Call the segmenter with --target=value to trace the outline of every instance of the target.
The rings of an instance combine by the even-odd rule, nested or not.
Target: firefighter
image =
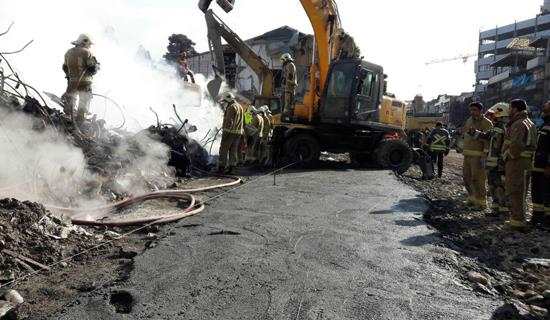
[[[427,143],[429,147],[430,156],[431,156],[433,165],[437,163],[438,171],[438,177],[441,178],[442,177],[443,165],[444,156],[448,155],[450,150],[450,135],[448,131],[443,128],[443,124],[441,122],[437,122],[436,126],[430,133],[427,139]]]
[[[248,145],[246,159],[248,163],[253,164],[259,160],[260,142],[262,138],[264,129],[264,123],[263,118],[260,114],[260,111],[255,108],[256,107],[250,106],[252,117],[249,132],[249,136]]]
[[[505,128],[509,118],[509,104],[505,103],[497,103],[487,111],[486,115],[493,123],[494,127],[484,134],[479,131],[475,133],[474,137],[484,139],[488,141],[487,150],[488,152],[486,164],[487,175],[488,179],[489,193],[492,199],[492,212],[496,215],[509,212],[505,195],[504,174],[504,165],[502,157],[502,148],[504,141]]]
[[[527,189],[529,185],[530,175],[534,153],[536,147],[537,133],[535,125],[528,117],[526,101],[517,99],[510,102],[510,120],[506,127],[505,138],[502,151],[505,164],[505,183],[506,195],[509,204],[511,215],[510,220],[505,222],[511,228],[519,230],[525,230],[527,226],[525,217]]]
[[[268,165],[270,161],[270,139],[272,128],[272,118],[270,110],[267,106],[264,106],[260,109],[263,120],[263,125],[264,123],[262,137],[260,147],[260,164],[264,165]]]
[[[286,53],[281,56],[281,61],[283,65],[283,84],[284,88],[283,103],[283,115],[288,116],[292,116],[294,111],[294,102],[297,85],[297,73],[293,58],[289,53]]]
[[[546,228],[550,228],[550,101],[543,106],[542,115],[544,122],[542,126],[539,130],[539,135],[532,173],[532,192],[533,210],[532,223],[536,226],[543,226]]]
[[[75,120],[77,125],[81,125],[84,121],[86,113],[87,114],[92,97],[92,78],[98,72],[100,65],[96,58],[93,55],[90,50],[93,43],[88,35],[82,33],[76,41],[71,42],[75,46],[66,52],[62,68],[68,81],[67,89],[62,98],[64,102],[64,111],[71,119]],[[76,119],[74,119],[74,111],[78,100],[78,106]]]
[[[221,95],[219,102],[224,110],[224,116],[222,128],[223,130],[219,153],[219,158],[218,171],[221,173],[230,174],[238,162],[240,142],[244,132],[243,129],[243,109],[240,104],[236,101],[235,97],[232,93],[228,92]]]
[[[463,180],[468,194],[467,205],[477,210],[485,210],[487,206],[486,199],[487,194],[486,189],[486,182],[487,178],[485,169],[486,153],[485,151],[487,143],[482,139],[476,138],[476,132],[486,133],[493,127],[492,123],[481,112],[484,106],[479,102],[474,102],[469,105],[469,109],[471,117],[467,120],[463,129],[464,135],[464,140],[463,153],[464,157],[463,170]]]
[[[182,52],[178,60],[178,72],[179,76],[183,79],[184,82],[189,82],[189,81],[194,84],[195,82],[194,76],[193,72],[189,69],[188,63],[187,54],[186,52]]]

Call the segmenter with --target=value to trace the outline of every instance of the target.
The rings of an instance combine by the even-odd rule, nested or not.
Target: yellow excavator
[[[283,117],[281,113],[281,99],[275,95],[276,90],[272,71],[262,59],[209,9],[212,0],[200,0],[199,7],[205,14],[209,32],[210,45],[215,57],[217,71],[223,75],[223,52],[220,36],[237,52],[258,75],[261,82],[261,94],[254,98],[254,104],[258,106],[267,105],[274,113],[274,129],[272,143],[274,154],[277,158],[292,162],[299,162],[307,167],[313,165],[318,161],[322,151],[337,153],[349,153],[353,161],[361,165],[369,165],[374,161],[381,166],[401,173],[407,170],[417,156],[404,140],[405,135],[402,126],[381,123],[380,112],[385,96],[386,77],[381,66],[356,58],[339,58],[339,47],[338,36],[342,28],[337,6],[334,0],[299,0],[309,18],[314,31],[315,42],[312,63],[309,68],[307,90],[301,102],[297,101],[292,115]],[[235,0],[216,0],[227,13],[233,9]],[[209,84],[209,90],[215,94],[219,89],[220,79]]]

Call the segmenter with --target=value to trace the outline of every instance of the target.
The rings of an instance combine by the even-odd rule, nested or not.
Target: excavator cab
[[[383,93],[384,76],[382,67],[365,61],[351,59],[347,60],[342,60],[333,62],[330,67],[328,79],[320,105],[318,116],[318,122],[328,124],[337,124],[346,125],[359,124],[362,122],[376,122],[378,119],[378,112]]]

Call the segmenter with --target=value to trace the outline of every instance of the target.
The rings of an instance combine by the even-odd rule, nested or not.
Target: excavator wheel
[[[311,135],[307,134],[297,134],[285,142],[283,149],[284,155],[286,159],[289,163],[296,163],[301,166],[306,167],[312,167],[318,162],[320,155],[320,147],[318,142],[316,138]]]
[[[375,150],[376,160],[379,165],[383,168],[392,170],[398,174],[402,174],[406,172],[409,168],[413,162],[414,156],[412,151],[408,145],[404,141],[398,140],[385,140],[380,143],[379,147]]]

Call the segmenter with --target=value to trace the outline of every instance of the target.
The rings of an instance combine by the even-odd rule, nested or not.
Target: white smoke
[[[187,33],[185,29],[165,31],[162,16],[157,12],[157,24],[146,22],[141,17],[152,14],[147,7],[132,11],[126,1],[75,1],[67,0],[45,1],[22,0],[14,1],[0,0],[0,32],[4,31],[13,20],[14,25],[10,32],[0,38],[0,52],[15,50],[33,38],[33,43],[21,53],[7,56],[21,78],[41,91],[62,95],[66,88],[66,79],[61,67],[65,53],[80,33],[89,33],[94,43],[92,51],[102,65],[94,80],[93,92],[110,97],[120,105],[122,110],[106,99],[93,97],[90,112],[107,120],[107,127],[118,127],[125,118],[125,129],[135,132],[157,123],[151,108],[158,114],[161,123],[179,124],[172,105],[176,106],[178,115],[199,129],[190,136],[200,141],[207,133],[221,126],[222,112],[205,94],[206,79],[200,75],[195,75],[200,91],[188,89],[178,77],[174,68],[164,62],[162,55],[172,33]],[[39,133],[32,129],[32,120],[25,116],[2,113],[0,133],[0,197],[10,196],[53,204],[82,203],[82,193],[90,194],[86,188],[96,188],[101,179],[86,169],[86,162],[81,150],[71,145],[65,138],[50,130]],[[168,159],[167,147],[144,136],[140,136],[138,144],[147,153],[128,170],[124,171],[113,187],[114,191],[135,194],[148,190],[152,186],[142,183],[158,179],[170,180],[170,171],[165,167]],[[117,152],[122,155],[130,152],[130,146],[124,144]],[[50,107],[61,108],[46,97]],[[213,147],[212,152],[217,152],[217,146]],[[152,47],[152,43],[163,47]]]
[[[36,124],[30,117],[20,112],[7,113],[5,109],[0,109],[0,197],[13,197],[25,200],[39,201],[52,204],[81,202],[83,198],[81,192],[86,188],[95,184],[98,178],[87,170],[84,156],[81,150],[71,145],[64,136],[50,129],[46,129],[40,132],[32,129]]]
[[[199,92],[186,88],[172,67],[166,64],[162,56],[171,33],[186,33],[185,29],[167,31],[162,28],[162,12],[150,13],[157,15],[159,25],[149,24],[145,18],[141,24],[138,14],[147,14],[146,6],[138,10],[123,1],[113,1],[81,2],[67,0],[51,1],[38,1],[24,0],[12,1],[0,0],[0,30],[6,29],[11,21],[15,22],[12,31],[0,38],[0,52],[16,49],[30,39],[35,40],[24,52],[9,57],[17,67],[21,77],[41,90],[61,96],[67,87],[61,67],[65,53],[80,33],[89,33],[94,43],[92,51],[101,64],[101,69],[94,79],[93,92],[108,96],[122,105],[127,129],[134,131],[145,128],[156,122],[150,107],[158,113],[161,122],[177,123],[172,105],[176,105],[179,115],[198,127],[195,138],[202,138],[208,131],[221,125],[222,112],[216,105],[204,96],[205,79],[198,74],[197,81],[201,88]],[[111,103],[100,97],[94,97],[90,112],[106,119],[112,128],[122,124],[121,112]],[[155,43],[163,48],[148,48],[147,43]],[[152,53],[152,60],[144,58],[144,52]]]

